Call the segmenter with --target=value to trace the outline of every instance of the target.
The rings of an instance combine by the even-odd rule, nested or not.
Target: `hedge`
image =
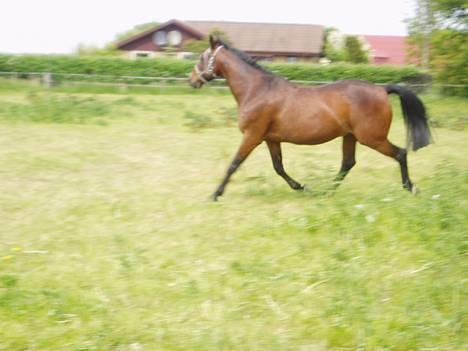
[[[9,72],[43,72],[62,73],[85,74],[108,75],[117,76],[168,77],[186,77],[193,66],[193,63],[185,60],[165,59],[146,59],[132,60],[121,58],[97,57],[88,57],[57,55],[0,55],[0,71]]]
[[[414,67],[408,66],[383,66],[360,64],[352,64],[338,63],[324,66],[316,64],[271,64],[267,66],[274,72],[291,80],[328,81],[334,81],[346,79],[358,79],[377,83],[418,82],[425,79],[421,71]]]
[[[0,72],[37,72],[70,73],[121,76],[166,77],[187,77],[193,66],[193,61],[164,58],[131,60],[123,58],[67,56],[63,55],[0,55]],[[379,83],[414,82],[423,76],[418,69],[410,66],[385,66],[338,64],[323,65],[302,63],[298,64],[284,63],[266,63],[265,66],[273,72],[290,80],[319,81],[334,81],[344,79],[359,79]]]

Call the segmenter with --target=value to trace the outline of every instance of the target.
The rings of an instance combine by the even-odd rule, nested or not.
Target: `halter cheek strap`
[[[206,71],[201,71],[198,66],[198,64],[195,65],[194,68],[199,77],[199,79],[205,83],[207,83],[208,82],[206,78],[204,78],[204,75],[208,74],[212,76],[214,79],[217,75],[214,71],[215,60],[218,53],[225,46],[221,45],[216,48],[216,49],[209,59]]]
[[[197,64],[194,67],[196,74],[197,72],[198,77],[202,82],[206,83],[208,82],[203,76],[203,75],[205,72],[200,71],[200,70]]]

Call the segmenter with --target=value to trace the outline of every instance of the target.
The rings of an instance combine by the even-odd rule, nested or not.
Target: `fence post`
[[[128,85],[126,83],[122,82],[120,83],[118,83],[118,87],[120,92],[125,93],[128,91]]]
[[[48,72],[44,72],[42,75],[42,83],[45,87],[50,88],[51,88],[53,84],[53,80],[52,73]]]

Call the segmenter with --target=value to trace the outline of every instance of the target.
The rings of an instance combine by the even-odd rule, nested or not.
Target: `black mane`
[[[222,40],[218,39],[219,44],[222,45],[228,50],[232,52],[237,56],[243,61],[256,69],[260,70],[262,72],[270,75],[274,75],[271,71],[257,63],[257,60],[251,57],[251,56],[244,52],[238,49],[234,48],[222,41]]]

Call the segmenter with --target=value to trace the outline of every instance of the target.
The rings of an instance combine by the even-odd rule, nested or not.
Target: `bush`
[[[187,77],[193,66],[193,61],[164,58],[132,60],[122,58],[100,57],[86,57],[58,55],[0,55],[0,71],[11,72],[41,72],[89,74],[115,76],[168,77]],[[276,63],[269,63],[265,65],[275,73],[290,80],[325,81],[334,81],[344,79],[358,79],[378,83],[394,83],[411,81],[422,73],[417,69],[409,66],[376,66],[361,64],[332,64],[327,66],[303,63],[298,64]]]
[[[334,81],[346,79],[355,79],[364,80],[376,83],[392,83],[407,82],[418,77],[421,73],[418,69],[410,66],[404,66],[400,67],[394,66],[382,66],[359,64],[336,63],[324,66],[313,64],[270,64],[268,67],[274,72],[291,80],[328,81]]]
[[[105,57],[87,57],[56,55],[0,55],[0,71],[15,72],[47,72],[77,74],[89,74],[118,76],[167,77],[186,77],[193,67],[193,62],[171,59],[158,59],[154,60],[150,59],[130,60],[121,58]]]

